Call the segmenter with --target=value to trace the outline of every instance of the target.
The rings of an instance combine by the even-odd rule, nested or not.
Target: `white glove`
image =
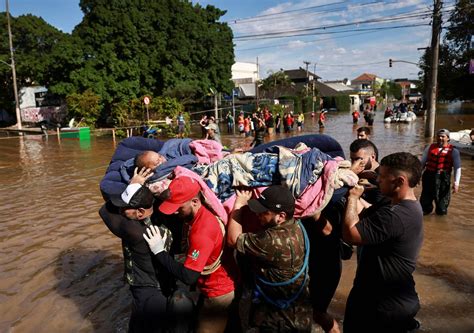
[[[152,225],[146,229],[146,235],[144,232],[143,236],[150,248],[150,249],[155,255],[165,250],[166,237],[166,233],[163,238],[158,227],[154,225]]]

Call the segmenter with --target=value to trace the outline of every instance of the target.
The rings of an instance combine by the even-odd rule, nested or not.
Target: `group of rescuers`
[[[167,190],[156,196],[147,188],[147,181],[164,158],[156,152],[146,151],[136,156],[134,175],[126,189],[120,196],[113,197],[101,207],[99,214],[111,232],[122,239],[126,282],[131,286],[132,309],[128,332],[311,332],[313,322],[319,324],[325,332],[341,332],[338,322],[326,312],[340,280],[342,261],[352,255],[352,245],[357,245],[357,270],[353,287],[348,297],[343,323],[343,332],[408,332],[420,326],[415,317],[420,307],[413,274],[423,238],[423,215],[432,211],[433,193],[422,195],[423,209],[413,192],[422,177],[423,165],[415,155],[404,152],[390,154],[378,161],[378,150],[363,130],[350,146],[351,168],[364,181],[348,189],[346,194],[332,200],[320,214],[299,220],[294,220],[295,198],[285,186],[271,185],[258,196],[249,188],[236,188],[236,198],[226,226],[207,205],[198,180],[185,176],[178,176],[171,181]],[[452,166],[460,164],[446,155],[442,146],[450,133],[443,129],[438,134],[438,143],[427,148],[423,157],[426,178],[434,178],[445,187],[449,171],[433,171],[434,163]],[[437,214],[445,214],[449,200],[436,195],[435,201]],[[458,177],[455,181],[456,192],[459,185]]]

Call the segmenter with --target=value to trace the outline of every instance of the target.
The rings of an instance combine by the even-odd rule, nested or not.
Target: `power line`
[[[353,25],[369,24],[380,23],[387,23],[391,22],[393,23],[397,21],[414,20],[427,19],[432,17],[430,12],[421,11],[423,12],[408,14],[409,15],[401,14],[405,16],[403,16],[374,19],[359,21],[323,26],[283,31],[270,32],[250,35],[246,35],[238,36],[234,37],[234,41],[238,42],[239,41],[253,40],[264,39],[285,38],[290,37],[311,35],[324,34],[328,34],[328,32],[324,33],[316,33],[310,31],[319,30],[323,30],[335,28],[340,27],[345,27]]]
[[[362,31],[362,32],[351,34],[345,36],[333,37],[324,38],[308,41],[305,43],[310,43],[327,40],[337,39],[366,34],[379,32],[385,30],[408,28],[422,26],[427,26],[430,24],[415,24],[411,25],[397,26],[390,27],[364,28],[355,30],[353,29],[349,30],[329,32],[319,33],[315,33],[313,34],[321,35],[352,32],[357,31]],[[251,50],[271,48],[283,46],[288,46],[288,42],[284,44],[278,44],[252,48],[242,49],[236,49],[239,51],[246,51]]]
[[[233,40],[239,40],[251,38],[254,39],[261,37],[275,36],[280,35],[318,30],[322,30],[340,27],[344,27],[354,25],[366,24],[370,24],[384,22],[391,22],[410,19],[421,18],[427,18],[431,16],[431,12],[424,12],[417,13],[413,13],[406,15],[404,15],[408,13],[400,14],[405,16],[388,17],[376,19],[370,19],[358,21],[329,25],[298,29],[282,31],[270,32],[257,34],[236,36]]]
[[[292,10],[285,11],[274,13],[260,15],[247,18],[237,19],[226,22],[230,24],[235,24],[243,21],[247,21],[256,20],[267,17],[276,16],[293,12],[306,11],[312,9],[320,8],[349,2],[349,1],[345,0],[347,1],[341,1],[333,3],[315,6],[308,7]]]
[[[322,10],[309,11],[304,9],[318,8],[326,5],[320,6],[307,7],[302,9],[282,12],[274,13],[261,16],[257,16],[250,18],[244,19],[237,21],[229,21],[228,24],[237,24],[267,21],[272,20],[287,21],[293,19],[296,15],[299,20],[303,16],[314,16],[317,14],[322,14],[338,12],[349,10],[349,6],[351,10],[360,7],[365,7],[370,6],[377,5],[381,3],[390,4],[399,3],[397,2],[374,1],[370,2],[343,6]],[[304,10],[306,11],[302,13],[293,13],[296,11],[301,11]],[[338,2],[333,4],[346,3],[344,2]]]

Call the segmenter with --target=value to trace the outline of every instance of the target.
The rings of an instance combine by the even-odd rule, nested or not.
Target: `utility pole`
[[[20,110],[18,94],[17,86],[16,73],[13,44],[12,39],[11,27],[10,23],[9,2],[10,1],[6,0],[6,7],[7,23],[8,29],[9,43],[11,58],[11,64],[10,66],[12,70],[12,75],[14,92],[15,102],[15,107],[17,123],[17,129],[20,130],[22,129],[21,115]],[[22,134],[20,131],[20,135]]]
[[[259,69],[258,56],[256,59],[256,63],[257,69],[255,86],[256,102],[256,112],[260,111],[259,110],[259,90],[258,86],[259,76]]]
[[[306,96],[308,96],[309,82],[308,77],[309,79],[308,67],[310,63],[311,65],[311,62],[307,61],[303,61],[303,62],[306,66],[306,76],[307,80],[306,89]]]
[[[312,86],[312,116],[314,113],[314,107],[315,89],[315,85],[316,77],[315,79],[316,73],[316,63],[314,63],[313,77]]]
[[[430,107],[427,116],[425,127],[425,132],[423,136],[433,138],[435,126],[436,108],[437,84],[438,65],[439,59],[440,32],[441,28],[441,12],[442,4],[441,0],[434,0],[432,31],[431,49],[432,55],[430,89],[430,94],[429,99]]]

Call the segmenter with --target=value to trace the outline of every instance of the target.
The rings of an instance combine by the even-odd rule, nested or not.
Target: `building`
[[[47,88],[40,86],[33,86],[31,87],[24,87],[20,89],[19,96],[21,120],[26,123],[37,123],[43,121],[58,123],[64,122],[67,113],[65,105],[61,105],[61,101],[50,98]]]
[[[254,63],[237,62],[231,67],[232,75],[232,80],[236,88],[238,88],[238,94],[237,94],[239,98],[255,98],[256,94],[256,85],[258,81],[259,77],[258,70],[258,64]]]
[[[375,88],[376,84],[383,84],[384,80],[382,78],[378,78],[375,74],[363,73],[363,74],[353,79],[350,86],[362,96],[375,96]]]
[[[347,79],[339,81],[327,81],[323,82],[315,81],[315,87],[318,91],[318,95],[323,98],[326,97],[332,97],[342,95],[348,95],[351,100],[351,108],[355,108],[358,109],[361,102],[358,92],[350,86],[345,83],[349,82]]]
[[[299,69],[289,70],[283,70],[284,74],[288,76],[288,77],[294,85],[294,90],[298,92],[305,90],[307,90],[309,95],[311,92],[311,85],[313,81],[316,82],[320,77],[308,70],[308,71],[300,67]]]
[[[422,95],[418,90],[417,82],[413,80],[409,80],[406,78],[398,78],[400,79],[395,79],[394,82],[401,86],[401,90],[402,100],[407,101],[405,102],[413,101],[417,102],[416,101],[422,98]]]

